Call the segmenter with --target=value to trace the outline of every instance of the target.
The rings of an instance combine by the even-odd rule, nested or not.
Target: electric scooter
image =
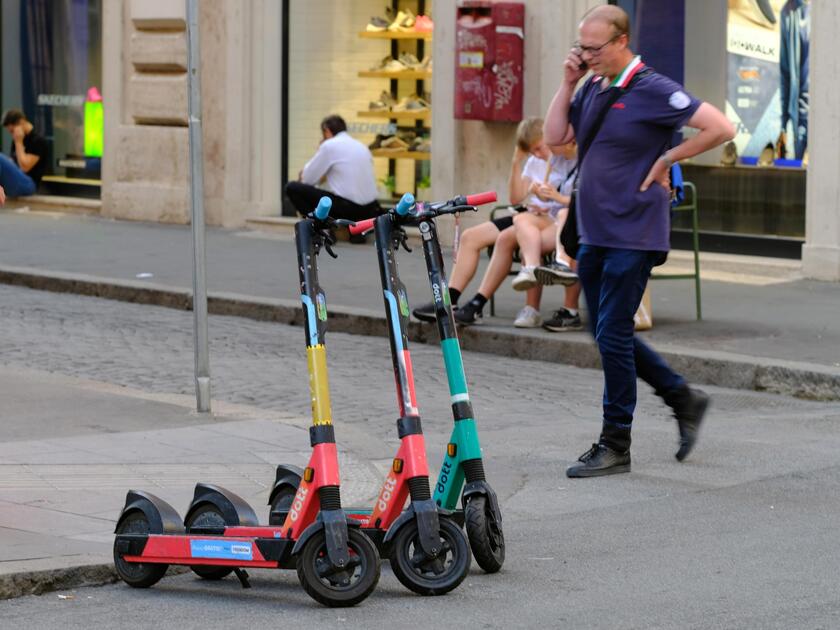
[[[457,587],[468,574],[471,557],[466,537],[449,512],[439,507],[432,498],[425,445],[416,399],[412,368],[406,333],[409,315],[406,290],[399,278],[395,250],[401,245],[406,247],[407,236],[402,227],[404,216],[413,203],[413,198],[399,202],[396,210],[362,223],[375,226],[376,246],[385,305],[400,417],[396,422],[401,443],[372,510],[348,508],[348,514],[361,522],[363,531],[376,543],[382,556],[389,558],[393,572],[404,586],[421,595],[441,595]],[[298,478],[299,469],[282,465],[277,468],[276,482],[269,499],[272,520],[276,522],[284,518]]]
[[[460,196],[444,202],[430,203],[417,203],[414,211],[406,215],[419,227],[432,296],[434,300],[438,330],[451,399],[453,416],[455,424],[438,477],[433,497],[437,505],[449,510],[456,510],[460,499],[468,538],[474,555],[480,567],[487,573],[499,572],[504,562],[505,550],[501,511],[495,491],[486,480],[477,429],[467,387],[461,352],[447,284],[442,254],[434,220],[437,216],[462,212],[496,200],[494,191],[467,196]],[[360,222],[350,230],[359,233],[367,228],[366,222]],[[403,197],[408,204],[413,204],[413,198],[408,194]]]
[[[196,574],[206,579],[221,579],[234,570],[244,588],[249,586],[244,568],[296,569],[300,583],[310,596],[326,606],[352,606],[362,601],[372,593],[380,576],[380,559],[377,548],[341,507],[338,461],[331,412],[324,341],[327,315],[324,294],[318,283],[317,255],[323,247],[335,258],[333,226],[350,224],[328,218],[332,200],[323,196],[315,211],[296,224],[295,231],[307,350],[312,411],[310,434],[312,454],[283,523],[260,527],[255,511],[241,497],[219,486],[198,483],[184,522],[169,504],[148,492],[130,490],[115,530],[114,559],[117,575],[131,587],[148,588],[163,578],[169,564],[190,566]]]

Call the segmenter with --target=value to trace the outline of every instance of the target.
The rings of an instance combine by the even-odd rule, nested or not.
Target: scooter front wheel
[[[503,565],[505,558],[505,543],[502,528],[488,502],[485,496],[474,496],[469,498],[465,507],[465,523],[467,534],[472,552],[479,566],[487,573],[494,573],[499,571]]]
[[[217,530],[225,528],[227,524],[223,516],[215,506],[208,504],[202,506],[191,515],[185,526],[188,533],[194,528],[205,528]],[[219,567],[204,565],[189,566],[193,572],[200,577],[207,580],[221,580],[233,571],[233,567]]]
[[[117,551],[115,540],[114,555],[114,563],[117,574],[127,584],[136,588],[147,588],[158,582],[167,571],[168,565],[162,564],[126,562]],[[137,511],[128,514],[118,526],[116,534],[149,534],[150,530],[149,522],[144,513]]]
[[[401,527],[394,537],[390,561],[393,572],[402,584],[414,592],[423,595],[442,595],[456,588],[465,578],[469,570],[471,559],[469,547],[464,533],[451,519],[441,516],[439,520],[440,526],[440,535],[443,545],[441,553],[436,558],[431,558],[425,554],[420,544],[417,524],[415,520],[411,520]]]
[[[329,561],[325,535],[322,531],[312,537],[305,545],[297,559],[297,574],[302,587],[315,600],[329,607],[347,607],[356,605],[368,597],[376,587],[380,576],[380,558],[377,548],[369,538],[359,530],[351,528],[348,532],[348,541],[350,561],[346,569],[337,570]]]

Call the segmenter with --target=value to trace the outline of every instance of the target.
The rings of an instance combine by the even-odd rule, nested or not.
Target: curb
[[[840,369],[829,366],[659,344],[656,348],[664,358],[690,381],[729,388],[769,392],[806,399],[827,401],[840,400]],[[68,274],[23,267],[0,267],[0,283],[47,291],[82,295],[189,311],[192,307],[191,291],[162,285],[78,274]],[[557,362],[581,368],[596,369],[601,366],[597,349],[587,335],[568,333],[560,337],[487,325],[479,327],[461,328],[459,332],[462,348],[466,350],[524,359]],[[257,297],[225,292],[208,292],[208,313],[215,315],[223,315],[302,326],[303,318],[299,301]],[[387,336],[386,319],[373,311],[350,307],[330,306],[330,331],[371,336]],[[436,326],[412,321],[407,334],[412,342],[438,344]]]
[[[30,595],[39,595],[54,591],[70,589],[85,586],[97,586],[117,582],[118,578],[112,562],[100,564],[89,564],[50,569],[17,572],[4,575],[0,573],[0,600],[9,599]]]

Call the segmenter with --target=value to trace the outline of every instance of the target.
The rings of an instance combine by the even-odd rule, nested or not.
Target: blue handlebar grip
[[[410,193],[405,193],[396,206],[395,210],[398,215],[403,216],[407,214],[411,207],[415,205],[415,200],[414,196]]]
[[[332,199],[324,195],[319,201],[318,205],[313,213],[318,220],[322,220],[326,219],[329,214],[332,204]]]

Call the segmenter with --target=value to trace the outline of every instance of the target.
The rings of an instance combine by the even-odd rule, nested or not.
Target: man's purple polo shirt
[[[673,136],[693,115],[701,103],[675,82],[660,74],[651,72],[637,80],[630,90],[619,98],[606,115],[596,137],[591,143],[580,170],[576,202],[578,226],[582,244],[637,250],[668,251],[670,247],[670,203],[668,191],[656,182],[644,192],[640,192],[641,185],[656,160],[668,149]],[[615,87],[601,90],[601,77],[591,77],[575,95],[570,107],[569,118],[579,143],[587,137],[594,122],[607,100],[610,91],[627,85],[634,74],[644,66],[637,57],[616,80]]]

